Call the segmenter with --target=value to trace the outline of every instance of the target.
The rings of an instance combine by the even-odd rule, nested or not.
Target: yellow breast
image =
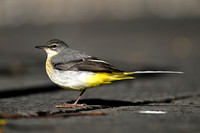
[[[50,72],[51,72],[53,68],[50,60],[51,58],[52,57],[48,57],[46,61],[46,71],[48,75],[49,76],[50,76]]]

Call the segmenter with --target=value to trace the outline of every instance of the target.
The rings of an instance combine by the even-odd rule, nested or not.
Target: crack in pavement
[[[47,118],[52,117],[50,118],[63,117],[80,116],[92,116],[101,115],[105,115],[105,113],[103,112],[88,112],[84,113],[65,113],[57,114],[41,115],[28,115],[12,114],[0,114],[0,118],[4,118],[2,119],[8,118],[6,119],[10,118],[14,119],[21,118]]]

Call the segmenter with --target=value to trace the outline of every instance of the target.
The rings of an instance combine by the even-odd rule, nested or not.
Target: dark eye
[[[56,45],[52,45],[51,48],[56,48],[58,46]]]

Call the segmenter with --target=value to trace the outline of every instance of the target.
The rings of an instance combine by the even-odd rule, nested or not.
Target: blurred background
[[[0,58],[1,62],[0,69],[0,90],[7,90],[17,88],[24,88],[45,85],[51,83],[46,74],[44,66],[46,56],[45,52],[34,48],[37,45],[42,45],[49,40],[57,38],[63,40],[72,48],[80,50],[108,61],[122,69],[129,70],[174,70],[186,72],[186,76],[193,84],[197,83],[198,78],[194,76],[199,75],[199,59],[200,55],[199,51],[200,33],[200,0],[108,0],[103,0],[99,1],[95,0],[38,0],[31,1],[23,0],[0,0]]]

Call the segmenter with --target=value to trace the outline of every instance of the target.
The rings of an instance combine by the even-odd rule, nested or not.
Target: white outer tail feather
[[[135,71],[134,74],[146,74],[151,73],[149,74],[153,73],[151,74],[156,73],[160,74],[158,73],[163,74],[184,74],[184,72],[176,71]]]

